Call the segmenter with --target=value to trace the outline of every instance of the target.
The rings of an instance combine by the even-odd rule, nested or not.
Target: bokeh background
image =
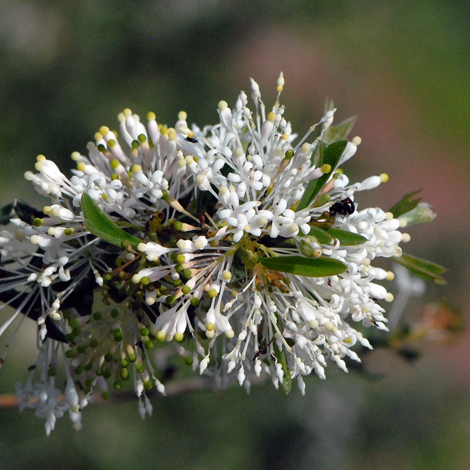
[[[83,0],[76,2],[33,0],[2,0],[0,7],[0,204],[6,204],[17,196],[40,207],[44,204],[21,175],[33,167],[37,153],[54,160],[67,174],[72,151],[86,152],[86,144],[102,124],[117,129],[116,115],[127,106],[144,117],[147,111],[155,111],[158,121],[173,125],[181,108],[188,112],[190,123],[215,123],[217,102],[223,98],[233,106],[240,89],[249,90],[249,77],[257,79],[266,104],[273,103],[278,72],[283,71],[287,82],[282,96],[287,118],[300,135],[319,119],[326,95],[335,99],[338,121],[358,114],[354,135],[361,135],[363,142],[347,169],[353,180],[387,171],[391,181],[356,201],[388,209],[407,192],[422,188],[422,199],[431,203],[439,218],[431,224],[410,229],[408,252],[432,259],[448,267],[447,286],[429,286],[425,296],[408,303],[404,318],[411,323],[436,304],[467,317],[469,302],[469,214],[468,181],[470,174],[470,3],[465,0],[337,0],[326,1],[310,0]],[[420,353],[415,361],[406,361],[391,347],[363,356],[367,374],[342,373],[329,366],[327,381],[309,377],[305,398],[295,389],[288,397],[268,384],[253,387],[250,396],[236,386],[223,393],[201,392],[154,400],[154,416],[142,423],[137,411],[137,401],[88,407],[84,413],[84,429],[74,432],[67,417],[59,421],[53,434],[46,439],[43,424],[34,414],[9,408],[0,410],[0,468],[4,470],[56,468],[102,470],[121,468],[248,469],[402,469],[470,469],[470,338],[467,332],[450,335],[448,341],[423,340],[412,346]],[[12,393],[15,381],[25,380],[36,346],[25,342],[35,334],[31,324],[15,344],[1,373],[0,393]]]

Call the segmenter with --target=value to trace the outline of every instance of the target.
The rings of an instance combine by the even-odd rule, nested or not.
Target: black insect
[[[344,217],[345,216],[353,214],[355,211],[355,207],[354,202],[349,198],[347,198],[339,202],[335,202],[331,207],[329,211],[331,216],[333,217],[337,215],[338,214]]]
[[[259,346],[258,350],[255,354],[253,358],[253,362],[255,360],[261,355],[263,356],[267,354],[269,346],[271,345],[274,339],[274,335],[269,342],[270,343],[266,343],[266,341],[262,342]],[[271,357],[273,361],[275,359],[273,355],[271,353]]]
[[[185,139],[187,141],[193,143],[198,143],[198,140],[196,138],[187,136]]]

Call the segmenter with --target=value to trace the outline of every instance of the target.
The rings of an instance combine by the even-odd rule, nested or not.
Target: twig
[[[225,391],[216,387],[213,380],[202,377],[197,377],[189,380],[171,382],[165,385],[166,397],[170,397],[209,390],[221,392]],[[90,404],[117,403],[126,402],[136,399],[136,391],[130,390],[113,394],[108,400],[103,399],[100,393],[94,393]],[[20,408],[20,401],[15,395],[9,394],[0,394],[0,409]],[[163,398],[164,396],[157,392],[155,388],[145,394],[151,399]],[[257,384],[265,380],[261,378],[252,381],[252,385]],[[63,399],[66,397],[62,396],[58,399]]]

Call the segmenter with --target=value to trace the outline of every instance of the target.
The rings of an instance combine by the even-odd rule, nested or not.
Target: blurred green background
[[[432,204],[439,217],[433,224],[409,229],[412,239],[406,251],[432,259],[450,268],[447,286],[429,286],[425,297],[408,303],[406,318],[419,318],[428,303],[441,301],[467,315],[469,300],[469,207],[468,191],[470,140],[470,2],[462,0],[369,1],[265,0],[84,0],[76,2],[2,0],[0,7],[0,105],[3,119],[0,128],[0,204],[6,204],[16,196],[42,207],[43,203],[23,178],[24,171],[33,169],[37,153],[54,160],[67,175],[72,151],[86,152],[86,144],[102,124],[117,129],[116,115],[127,106],[142,116],[154,110],[158,121],[173,125],[181,108],[188,112],[188,121],[202,125],[217,121],[216,105],[221,98],[233,105],[240,89],[249,90],[249,77],[257,79],[266,105],[273,103],[278,72],[283,70],[286,82],[282,100],[295,131],[302,135],[320,117],[326,95],[333,98],[338,108],[337,120],[359,115],[354,133],[364,139],[356,156],[346,169],[354,180],[387,171],[391,182],[357,198],[359,203],[390,208],[404,193],[422,188],[422,199]],[[67,417],[59,421],[52,436],[45,438],[43,423],[31,413],[0,409],[0,469],[86,468],[103,470],[120,468],[249,469],[470,469],[470,335],[464,332],[445,344],[425,340],[416,345],[421,357],[412,363],[401,359],[394,351],[382,350],[363,356],[366,368],[376,375],[344,374],[330,365],[326,382],[310,377],[305,398],[296,389],[287,397],[270,385],[253,387],[250,396],[236,386],[223,393],[204,392],[154,400],[154,416],[142,423],[137,411],[137,401],[87,407],[84,412],[84,428],[74,432]],[[1,373],[0,393],[11,393],[15,382],[25,379],[36,348],[18,338]],[[23,330],[23,339],[34,337],[34,324]]]

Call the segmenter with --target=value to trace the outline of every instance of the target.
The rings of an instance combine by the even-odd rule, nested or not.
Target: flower
[[[41,154],[37,159],[36,173],[28,172],[24,176],[52,203],[41,212],[15,203],[1,214],[8,224],[0,235],[2,257],[0,299],[17,310],[0,329],[2,334],[21,313],[37,321],[40,326],[38,340],[40,353],[26,386],[17,386],[23,408],[34,408],[37,415],[45,419],[48,434],[54,427],[56,418],[68,411],[77,429],[80,425],[80,412],[98,390],[109,398],[109,383],[118,391],[128,380],[134,384],[142,417],[153,411],[145,392],[155,386],[164,395],[163,374],[157,352],[165,348],[180,356],[195,371],[214,378],[221,387],[234,380],[249,389],[253,376],[268,375],[275,386],[289,390],[293,378],[305,394],[304,376],[314,373],[323,380],[329,361],[347,372],[346,359],[361,361],[353,347],[357,343],[371,349],[362,327],[388,328],[382,301],[391,302],[394,298],[380,282],[393,280],[393,273],[372,265],[376,257],[400,257],[400,243],[410,240],[400,229],[407,223],[376,207],[360,208],[354,201],[355,192],[373,189],[389,179],[385,173],[352,185],[339,167],[354,155],[361,140],[332,139],[335,109],[331,109],[298,140],[279,103],[285,80],[281,72],[277,82],[278,99],[268,113],[255,80],[251,81],[252,106],[242,91],[232,110],[224,100],[218,103],[219,123],[202,127],[188,126],[186,113],[181,111],[173,129],[157,123],[154,113],[148,113],[146,126],[127,108],[119,116],[122,147],[116,132],[102,126],[85,154],[72,153],[76,166],[70,179]],[[57,391],[57,364],[64,361],[64,397]]]

